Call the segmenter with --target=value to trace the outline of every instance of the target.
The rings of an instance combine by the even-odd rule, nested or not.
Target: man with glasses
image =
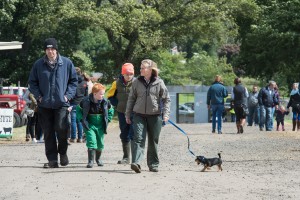
[[[115,107],[118,113],[119,125],[121,133],[120,132],[120,137],[122,144],[123,154],[123,158],[117,162],[119,163],[117,164],[129,164],[130,162],[130,155],[131,151],[130,149],[133,132],[132,125],[126,123],[125,113],[126,109],[126,106],[130,90],[131,90],[132,83],[135,78],[134,75],[134,66],[130,63],[125,63],[122,67],[121,74],[117,80],[112,83],[112,86],[108,93],[108,98]]]

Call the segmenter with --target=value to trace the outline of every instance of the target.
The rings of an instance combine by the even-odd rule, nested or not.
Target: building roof
[[[11,42],[0,42],[0,50],[16,49],[22,49],[22,46],[23,42],[13,41]]]

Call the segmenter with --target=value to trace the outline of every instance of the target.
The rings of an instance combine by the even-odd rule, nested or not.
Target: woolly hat
[[[55,38],[49,38],[45,40],[44,45],[44,50],[46,50],[48,48],[53,48],[57,50],[58,50],[57,42]]]
[[[125,74],[134,74],[134,66],[130,63],[125,63],[124,65],[123,63],[122,69],[122,73],[121,71],[122,75]]]

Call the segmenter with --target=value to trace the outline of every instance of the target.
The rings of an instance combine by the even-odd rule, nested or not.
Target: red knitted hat
[[[134,66],[130,63],[126,63],[124,64],[123,64],[122,68],[122,72],[120,73],[125,74],[134,74]]]

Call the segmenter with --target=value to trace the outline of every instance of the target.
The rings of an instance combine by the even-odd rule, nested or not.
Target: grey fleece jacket
[[[151,77],[150,83],[148,85],[142,75],[133,81],[126,108],[126,118],[130,118],[132,112],[143,115],[158,115],[163,114],[163,116],[169,118],[170,112],[170,99],[168,91],[162,79],[158,77]]]

